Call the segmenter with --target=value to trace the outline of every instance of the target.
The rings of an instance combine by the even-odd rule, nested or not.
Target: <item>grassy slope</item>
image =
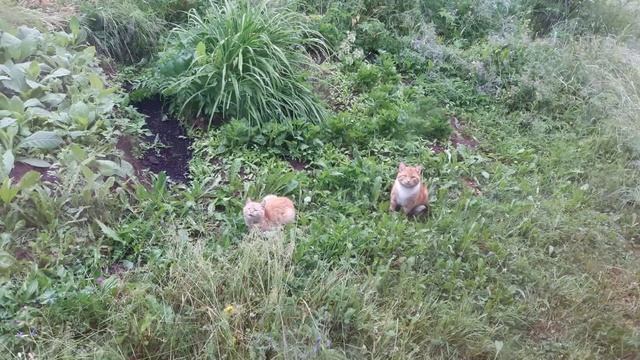
[[[38,310],[28,321],[39,331],[35,337],[24,339],[23,345],[43,358],[223,358],[262,358],[277,355],[281,358],[493,358],[499,351],[498,358],[635,358],[640,353],[638,232],[637,203],[638,169],[631,166],[633,137],[625,136],[637,118],[618,103],[584,94],[555,98],[556,106],[511,111],[502,99],[479,95],[470,81],[443,73],[433,79],[414,79],[410,86],[433,96],[466,123],[468,132],[480,139],[479,149],[452,148],[435,155],[421,139],[406,140],[377,136],[354,148],[334,140],[319,146],[308,140],[290,140],[311,169],[298,172],[290,168],[278,147],[228,145],[231,125],[200,138],[191,167],[194,180],[190,186],[167,189],[160,177],[151,192],[138,189],[137,200],[120,222],[113,222],[120,245],[101,239],[117,251],[105,259],[94,253],[94,263],[70,266],[57,274],[59,300]],[[409,221],[387,211],[387,195],[398,161],[422,163],[434,197],[432,217],[426,222]],[[295,198],[299,211],[298,225],[268,240],[246,235],[240,211],[245,195],[258,196],[271,192],[287,193]],[[557,46],[558,52],[596,74],[612,73],[572,47]],[[94,280],[111,262],[132,261],[133,269],[107,277],[100,287]],[[634,75],[623,72],[605,85],[620,94],[620,80]],[[586,81],[571,85],[589,92],[602,83]],[[481,196],[465,185],[464,177],[479,182]],[[344,117],[372,120],[355,109]],[[638,106],[636,93],[625,93],[630,105]],[[60,232],[55,242],[76,236]],[[582,49],[603,50],[596,45],[583,44]],[[367,113],[365,98],[356,101]]]

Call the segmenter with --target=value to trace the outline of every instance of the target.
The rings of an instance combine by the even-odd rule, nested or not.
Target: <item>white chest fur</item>
[[[420,184],[418,184],[412,188],[408,188],[403,186],[396,182],[396,193],[397,197],[396,199],[398,204],[402,206],[406,204],[408,200],[413,198],[418,195],[420,188]]]

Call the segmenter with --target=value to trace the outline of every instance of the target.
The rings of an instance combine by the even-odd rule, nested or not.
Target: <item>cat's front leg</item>
[[[390,203],[390,211],[393,212],[398,211],[400,208],[399,204],[397,202],[396,196],[394,192],[394,191],[391,192]]]

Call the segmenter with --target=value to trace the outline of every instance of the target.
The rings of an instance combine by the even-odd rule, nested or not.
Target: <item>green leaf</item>
[[[44,106],[39,100],[35,98],[31,98],[24,102],[24,107],[28,108],[37,106],[38,107],[44,107]]]
[[[52,107],[58,106],[59,104],[63,102],[67,95],[63,93],[49,93],[47,94],[41,98],[41,101],[48,105]]]
[[[17,187],[20,190],[31,188],[39,182],[41,175],[38,171],[31,170],[24,174],[19,183]]]
[[[201,62],[203,60],[200,58],[204,58],[206,55],[206,47],[204,43],[205,42],[199,42],[196,47],[195,51],[195,55],[194,55],[196,59]]]
[[[69,24],[70,29],[72,34],[76,37],[79,35],[80,31],[80,22],[76,16],[73,16],[70,21]]]
[[[26,72],[29,78],[34,79],[35,79],[40,75],[41,69],[40,64],[36,61],[32,61],[29,66]]]
[[[88,77],[92,88],[98,90],[103,90],[104,88],[104,84],[101,78],[96,74],[90,74]]]
[[[0,187],[0,200],[1,200],[6,204],[10,203],[15,197],[20,189],[16,186],[17,187],[12,187],[11,184],[11,179],[7,176],[6,175],[5,179]]]
[[[7,117],[0,119],[0,129],[5,128],[14,124],[18,121],[17,120],[13,118]]]
[[[14,166],[15,158],[12,149],[6,149],[2,157],[3,174],[4,173],[9,174],[13,168]]]
[[[12,35],[7,32],[3,32],[0,36],[0,48],[6,48],[15,47],[20,45],[21,41],[20,39]]]
[[[36,158],[30,158],[20,157],[16,159],[16,161],[30,165],[34,167],[44,168],[48,168],[52,165],[48,162],[44,160]]]
[[[90,112],[88,105],[81,101],[76,103],[75,103],[70,107],[68,112],[72,119],[77,123],[83,126],[84,130],[88,124],[89,120]]]
[[[113,161],[107,160],[96,160],[95,163],[97,166],[98,170],[102,175],[107,176],[111,176],[115,175],[119,176],[124,177],[125,175],[122,169],[118,164]]]
[[[123,242],[123,241],[117,233],[116,231],[115,231],[111,228],[100,221],[96,219],[96,222],[99,226],[104,234],[104,235],[113,240],[119,242]]]
[[[0,250],[0,270],[5,270],[10,268],[15,262],[15,261],[14,257],[7,252],[3,250]]]
[[[53,72],[46,76],[43,80],[44,81],[49,80],[47,79],[62,77],[70,75],[71,73],[72,72],[67,69],[63,68],[58,68],[60,69],[57,69]]]
[[[63,143],[63,139],[56,133],[52,131],[37,131],[26,138],[22,140],[18,146],[22,148],[39,149],[43,149],[48,150],[56,148]]]

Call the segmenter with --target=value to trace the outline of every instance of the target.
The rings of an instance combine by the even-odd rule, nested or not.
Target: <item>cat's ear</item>
[[[402,171],[406,169],[406,164],[405,166],[404,162],[400,162],[399,166],[398,170],[399,168],[399,171]]]
[[[416,169],[418,172],[419,173],[421,174],[423,169],[423,167],[419,165],[415,167],[417,168]]]
[[[245,204],[247,204],[253,201],[249,198],[247,198],[245,202]]]

